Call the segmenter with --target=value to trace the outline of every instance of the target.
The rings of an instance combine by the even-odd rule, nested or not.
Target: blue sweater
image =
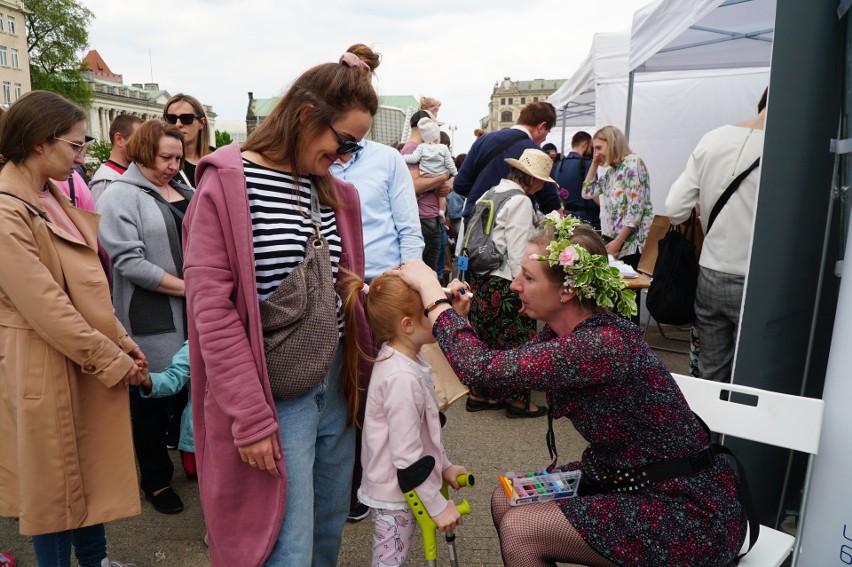
[[[487,191],[497,184],[509,174],[509,165],[505,162],[505,158],[518,159],[527,148],[540,149],[539,145],[518,129],[510,128],[486,134],[478,138],[473,144],[454,181],[453,191],[467,198],[462,215],[465,219],[469,219],[477,200]],[[543,189],[533,195],[533,199],[538,205],[539,210],[545,214],[560,208],[561,204],[555,185],[546,184]],[[481,161],[488,157],[491,152],[510,139],[517,139],[518,141],[506,147],[488,163],[482,165],[479,174],[475,175]]]

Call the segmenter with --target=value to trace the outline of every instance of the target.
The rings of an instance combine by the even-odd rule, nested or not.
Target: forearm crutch
[[[415,489],[428,478],[435,466],[435,459],[431,456],[425,456],[408,467],[397,471],[399,485],[420,527],[424,546],[424,555],[430,567],[436,567],[437,551],[436,536],[437,526],[426,510]],[[448,551],[452,567],[458,567],[458,562],[455,546],[455,534],[453,530],[446,532],[445,536],[448,546]],[[474,476],[470,474],[459,475],[456,479],[460,486],[473,486],[475,482]],[[471,512],[469,503],[465,500],[458,504],[453,503],[461,515],[469,515]],[[442,495],[448,499],[448,484],[444,481],[441,491]]]

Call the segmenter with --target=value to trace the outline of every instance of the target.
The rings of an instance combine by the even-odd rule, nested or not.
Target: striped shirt
[[[294,186],[293,177],[290,173],[272,169],[251,162],[243,158],[251,218],[258,299],[267,299],[298,264],[304,260],[307,239],[316,233],[311,216],[311,194],[309,177],[299,178],[298,189]],[[333,211],[330,207],[321,206],[321,233],[328,243],[333,275],[336,279],[342,248]],[[337,296],[338,323],[342,334],[342,300]]]

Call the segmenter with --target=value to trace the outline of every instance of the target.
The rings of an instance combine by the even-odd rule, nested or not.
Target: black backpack
[[[470,218],[470,225],[466,231],[461,256],[466,257],[468,261],[466,270],[479,273],[487,273],[500,267],[505,261],[505,255],[498,252],[493,242],[493,235],[494,221],[499,211],[505,203],[512,197],[525,194],[521,189],[512,189],[498,193],[492,188],[479,199]]]
[[[698,263],[696,258],[694,240],[697,220],[694,211],[689,220],[684,223],[685,229],[682,233],[676,225],[671,225],[667,233],[659,242],[659,251],[653,274],[653,278],[646,297],[646,304],[648,311],[658,323],[677,325],[691,324],[694,319],[694,305],[698,274]]]

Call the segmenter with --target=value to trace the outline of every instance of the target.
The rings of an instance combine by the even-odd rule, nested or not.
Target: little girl
[[[397,470],[406,468],[428,454],[435,458],[436,465],[429,477],[416,490],[426,510],[442,532],[461,524],[461,517],[454,504],[443,497],[439,491],[445,481],[458,490],[457,476],[468,473],[464,467],[450,464],[441,442],[441,427],[430,367],[420,353],[421,346],[435,341],[419,295],[409,287],[396,274],[386,273],[374,279],[369,288],[365,305],[368,322],[375,337],[384,342],[374,364],[367,396],[365,417],[363,426],[361,461],[364,470],[357,498],[372,509],[374,520],[372,566],[403,565],[408,553],[412,536],[416,529],[416,521],[398,485]],[[347,305],[351,303],[364,284],[354,277],[347,294]]]
[[[186,385],[189,390],[190,378],[189,352],[188,341],[185,341],[181,348],[177,351],[168,367],[163,372],[146,375],[145,382],[140,383],[140,395],[144,398],[153,398],[164,397],[176,394]],[[181,455],[183,468],[188,477],[192,479],[197,478],[191,407],[192,403],[188,402],[181,417],[180,434],[178,446]]]

